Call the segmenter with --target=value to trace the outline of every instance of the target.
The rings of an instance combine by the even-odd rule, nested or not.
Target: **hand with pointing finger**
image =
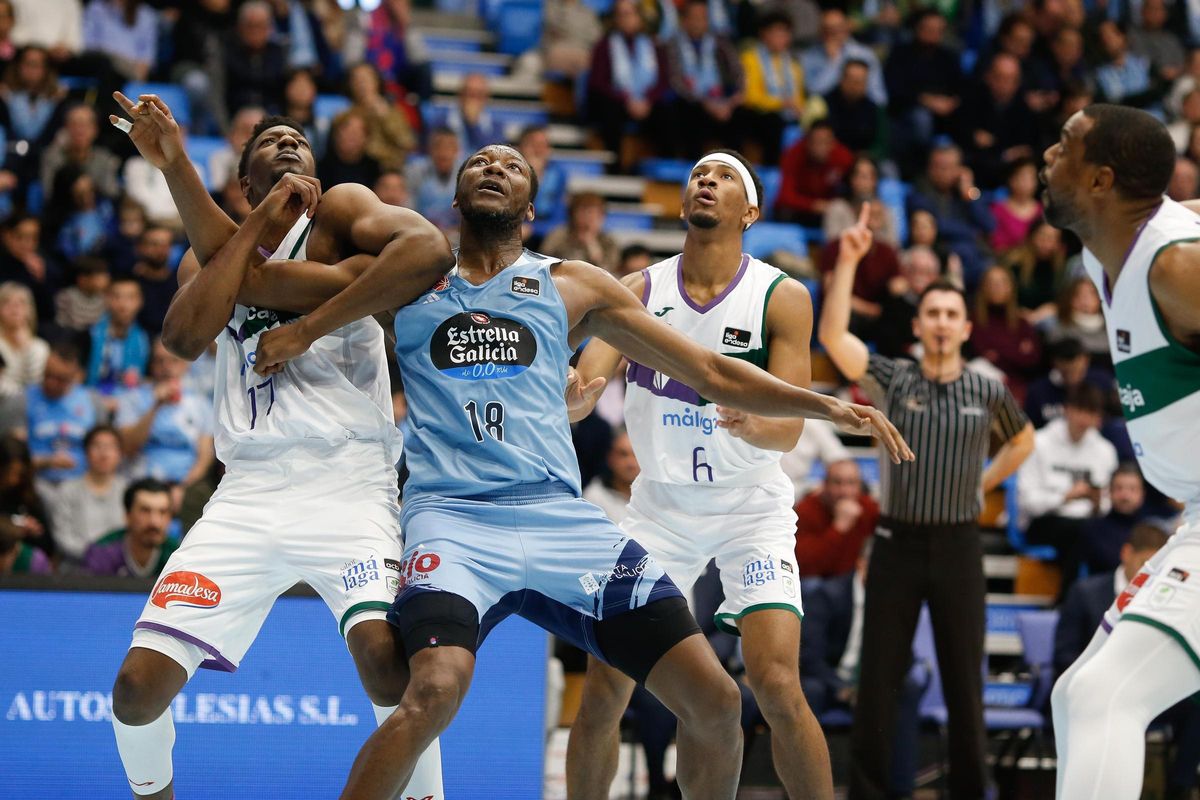
[[[129,118],[109,114],[110,122],[119,127],[130,126],[127,133],[143,158],[159,170],[163,170],[175,164],[186,162],[187,156],[182,131],[164,102],[156,95],[140,95],[136,104],[119,91],[112,94]]]
[[[579,373],[573,368],[569,368],[565,396],[569,414],[575,414],[573,412],[590,411],[607,384],[607,380],[603,377],[597,377],[585,385],[581,381]]]
[[[868,225],[871,211],[870,201],[863,202],[859,217],[855,224],[843,230],[839,237],[839,259],[852,260],[856,263],[864,257],[871,248],[873,241],[873,234]]]

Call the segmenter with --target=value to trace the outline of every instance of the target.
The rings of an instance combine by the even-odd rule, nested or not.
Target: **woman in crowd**
[[[36,156],[53,136],[57,128],[56,121],[61,114],[62,102],[66,95],[65,89],[60,83],[46,50],[35,45],[29,45],[22,48],[5,71],[3,81],[0,85],[0,99],[8,116],[11,139],[27,141],[29,148],[28,157],[36,161]],[[35,177],[37,170],[36,163],[25,173],[25,177]]]
[[[620,256],[620,249],[615,240],[604,231],[605,201],[600,195],[589,193],[580,193],[571,196],[568,205],[568,219],[566,224],[551,231],[543,241],[542,249],[549,255],[568,260],[576,259],[586,261],[612,272],[616,270]]]
[[[127,483],[120,473],[122,462],[122,449],[120,436],[115,429],[107,425],[101,425],[91,429],[84,438],[84,447],[87,469],[83,475],[63,482],[58,489],[53,507],[54,538],[63,563],[67,565],[80,564],[88,547],[113,530],[123,527],[125,517],[122,499]]]
[[[1003,373],[1010,391],[1019,403],[1023,403],[1027,383],[1034,377],[1041,363],[1041,349],[1036,330],[1020,315],[1012,273],[1003,266],[994,265],[984,272],[976,297],[972,318],[973,326],[970,342],[976,356],[984,358]]]
[[[333,120],[330,133],[330,142],[324,157],[318,163],[317,173],[324,191],[341,183],[358,183],[373,187],[381,172],[381,165],[367,152],[369,129],[367,119],[361,111],[352,107],[340,113]]]
[[[930,212],[923,210],[914,210],[909,217],[909,233],[910,245],[905,252],[920,248],[927,248],[937,255],[941,269],[941,274],[950,277],[961,285],[962,281],[962,259],[940,239],[937,219]]]
[[[11,281],[0,284],[0,357],[4,365],[0,375],[0,397],[15,399],[22,397],[26,387],[41,383],[49,351],[48,343],[36,336],[37,320],[32,292],[24,285]]]
[[[1042,219],[1032,226],[1023,245],[1010,253],[1008,262],[1016,280],[1018,304],[1025,319],[1036,327],[1043,327],[1057,312],[1056,300],[1065,275],[1067,259],[1060,231]]]
[[[996,224],[990,236],[990,243],[995,253],[1002,254],[1019,246],[1025,241],[1032,226],[1041,218],[1042,207],[1036,196],[1039,188],[1036,163],[1031,159],[1021,159],[1011,165],[1006,179],[1007,197],[992,204],[991,208]]]
[[[381,77],[377,69],[369,63],[361,63],[351,68],[348,75],[347,93],[353,103],[352,107],[361,114],[367,125],[366,153],[385,169],[402,168],[409,154],[418,146],[417,137],[406,113],[400,108],[385,93]]]
[[[858,217],[863,202],[878,202],[878,167],[870,157],[861,155],[856,157],[846,177],[843,195],[831,201],[825,212],[822,226],[826,241],[835,241],[841,232],[854,225]],[[898,249],[899,245],[895,216],[890,208],[882,204],[883,223],[877,230],[873,228],[874,238]]]
[[[1056,312],[1046,332],[1046,341],[1051,344],[1068,337],[1078,339],[1097,365],[1110,363],[1109,343],[1101,308],[1099,295],[1091,279],[1085,276],[1077,276],[1066,282],[1059,293]]]

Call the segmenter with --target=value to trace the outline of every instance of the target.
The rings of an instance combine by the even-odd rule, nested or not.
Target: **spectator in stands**
[[[289,72],[284,85],[282,113],[298,122],[309,139],[314,156],[318,160],[325,155],[330,122],[328,118],[316,118],[315,105],[318,95],[318,89],[315,79],[309,70],[300,69]],[[230,174],[236,176],[236,157]],[[234,154],[240,154],[242,148],[234,148]],[[243,138],[240,131],[237,138]],[[246,138],[250,135],[247,131]]]
[[[592,50],[603,34],[603,28],[595,11],[581,0],[547,0],[543,7],[543,25],[541,41],[541,52],[545,71],[562,73],[574,80],[587,70],[591,60]]]
[[[617,269],[614,273],[616,277],[621,278],[649,267],[654,261],[651,253],[644,245],[636,244],[630,244],[622,249],[619,256]]]
[[[29,449],[21,439],[11,434],[4,434],[0,439],[0,574],[49,574],[51,570],[48,555],[54,554],[50,522],[43,503],[34,488],[32,467]]]
[[[1111,571],[1121,563],[1121,549],[1129,539],[1133,527],[1145,515],[1145,486],[1139,467],[1133,462],[1123,462],[1114,473],[1108,486],[1110,505],[1107,515],[1086,519],[1081,532],[1081,560],[1091,574]]]
[[[457,134],[447,127],[438,127],[430,133],[428,146],[429,158],[420,160],[412,159],[406,171],[408,187],[413,196],[414,209],[445,231],[457,229],[459,218],[457,210],[451,207],[456,190],[455,181],[460,143]]]
[[[0,0],[0,68],[8,66],[16,57],[19,47],[12,41],[12,33],[15,22],[14,11],[11,0]]]
[[[15,23],[11,34],[12,42],[19,47],[32,44],[45,48],[55,63],[60,67],[77,58],[83,49],[83,10],[81,0],[13,0]]]
[[[551,231],[545,238],[542,247],[546,254],[566,260],[571,259],[583,260],[613,272],[617,269],[620,253],[619,245],[604,229],[606,211],[604,198],[597,194],[585,192],[573,194],[568,203],[568,218],[565,224]]]
[[[269,0],[273,10],[274,36],[285,45],[288,66],[293,69],[304,68],[313,70],[325,80],[338,78],[336,71],[340,66],[324,34],[322,23],[314,3],[309,0]]]
[[[214,461],[212,399],[186,389],[183,380],[188,370],[188,363],[169,352],[160,340],[156,340],[153,349],[149,380],[121,396],[114,424],[120,429],[125,457],[132,462],[129,471],[132,476],[149,476],[172,485],[174,508],[178,509],[183,493],[193,484],[205,478]]]
[[[127,160],[122,171],[122,178],[125,189],[126,197],[132,199],[142,207],[148,219],[158,224],[165,225],[173,229],[182,231],[182,221],[164,175],[147,160],[140,155],[135,155]]]
[[[389,85],[389,92],[396,94],[416,93],[423,101],[432,95],[432,85],[426,45],[420,34],[410,25],[411,11],[409,0],[384,0],[380,6],[371,13],[367,38],[367,60],[378,68]]]
[[[857,555],[853,569],[839,576],[822,581],[816,589],[804,592],[805,615],[800,652],[801,679],[806,700],[819,717],[831,710],[853,711],[857,695],[858,663],[861,647],[866,576],[871,547],[869,539]],[[919,704],[926,686],[910,673],[901,687],[891,757],[890,796],[905,797],[912,795],[915,779],[919,738]]]
[[[847,458],[827,465],[823,488],[807,495],[795,507],[798,520],[795,551],[800,577],[828,578],[844,575],[853,571],[864,544],[873,535],[880,513],[878,504],[865,489],[858,465],[853,459]]]
[[[1097,84],[1101,95],[1107,102],[1143,107],[1153,100],[1153,90],[1150,59],[1130,51],[1126,33],[1126,25],[1110,20],[1100,22],[1098,30],[1099,41],[1106,60],[1096,69]]]
[[[1128,36],[1130,49],[1135,53],[1149,59],[1154,77],[1164,83],[1169,83],[1179,77],[1183,72],[1186,54],[1180,38],[1168,23],[1168,9],[1165,0],[1142,0],[1140,24],[1131,29]]]
[[[198,0],[198,2],[183,4],[171,32],[173,57],[168,74],[171,79],[180,84],[188,95],[193,131],[199,133],[213,133],[225,130],[228,116],[224,101],[225,96],[223,68],[225,43],[231,38],[234,17],[231,0]]]
[[[381,171],[381,165],[367,151],[369,128],[365,115],[358,108],[352,107],[339,113],[332,122],[329,145],[325,154],[318,164],[318,174],[324,191],[341,183],[355,183],[371,186],[376,182]]]
[[[3,83],[0,87],[0,99],[7,114],[11,138],[29,142],[29,158],[22,159],[20,172],[23,180],[37,177],[37,157],[57,132],[66,91],[59,81],[45,49],[37,46],[28,46],[21,49],[5,71]]]
[[[64,125],[42,155],[41,178],[47,204],[53,200],[54,179],[60,169],[69,164],[78,166],[92,178],[98,192],[108,197],[116,197],[119,191],[118,178],[120,167],[120,158],[97,144],[98,128],[96,112],[89,106],[79,104],[67,109],[64,116]]]
[[[977,76],[986,72],[998,55],[1009,55],[1023,63],[1029,60],[1032,54],[1037,34],[1028,17],[1020,13],[1014,11],[1004,16],[995,32],[984,45],[976,66]]]
[[[898,44],[892,50],[885,64],[885,77],[889,100],[887,108],[891,117],[890,136],[893,155],[905,176],[915,173],[935,135],[950,133],[961,99],[963,81],[960,56],[944,43],[947,22],[935,8],[924,8],[915,10],[910,19],[913,36],[912,42]]]
[[[85,50],[104,54],[122,78],[133,81],[145,81],[155,65],[159,31],[158,12],[139,0],[91,0],[84,13],[83,26],[83,40]]]
[[[52,312],[52,291],[59,281],[59,268],[56,262],[42,254],[38,247],[42,227],[37,217],[21,212],[15,212],[0,224],[0,280],[18,282],[30,288],[33,293],[39,318],[49,319]]]
[[[804,76],[799,60],[792,55],[793,37],[793,20],[785,10],[767,10],[758,17],[757,43],[743,50],[741,56],[745,82],[745,100],[739,112],[740,149],[751,162],[773,165],[779,161],[785,126],[798,122],[805,104]]]
[[[667,44],[667,66],[671,88],[676,98],[673,118],[676,126],[674,154],[687,159],[713,148],[723,146],[733,138],[734,114],[744,98],[744,81],[738,53],[730,39],[710,31],[709,0],[686,0],[679,15],[680,29]]]
[[[878,166],[869,156],[859,155],[854,160],[846,176],[841,195],[830,202],[825,211],[822,223],[824,237],[827,242],[835,242],[843,230],[855,224],[863,202],[878,202]],[[879,212],[882,216],[881,224],[874,232],[875,241],[885,243],[895,248],[900,246],[896,223],[892,210],[880,202]]]
[[[122,463],[121,439],[116,430],[109,425],[99,425],[90,429],[83,440],[87,469],[81,476],[63,482],[57,491],[52,509],[54,526],[54,538],[59,556],[68,566],[81,564],[86,550],[106,534],[122,525],[124,516],[121,499],[128,483],[120,474]]]
[[[640,467],[626,431],[621,428],[614,432],[612,440],[607,456],[607,469],[588,484],[583,493],[583,497],[600,508],[615,524],[620,524],[627,514],[627,506],[630,498],[632,482],[640,475]]]
[[[1048,346],[1051,357],[1051,369],[1048,374],[1031,383],[1026,395],[1025,410],[1035,428],[1042,428],[1049,422],[1061,417],[1063,413],[1063,403],[1068,392],[1087,383],[1104,391],[1112,389],[1112,375],[1091,366],[1091,357],[1077,338],[1066,337]]]
[[[409,153],[417,148],[417,138],[406,114],[385,94],[381,76],[376,68],[368,63],[361,63],[349,69],[347,93],[353,102],[353,107],[359,111],[367,126],[366,154],[385,169],[403,167]]]
[[[552,219],[562,210],[566,199],[567,175],[565,170],[558,164],[551,160],[552,150],[547,127],[542,124],[532,124],[522,130],[516,142],[516,146],[538,178],[538,190],[537,207],[539,216]]]
[[[240,225],[245,221],[251,210],[249,203],[241,189],[240,183],[235,177],[226,182],[220,192],[218,199],[221,210],[225,213],[236,223]]]
[[[124,527],[109,533],[87,549],[84,559],[84,569],[96,575],[105,575],[153,578],[159,575],[171,554],[178,548],[178,543],[166,537],[172,518],[170,491],[167,485],[152,478],[144,478],[129,485],[122,496],[125,515]]]
[[[151,336],[161,331],[164,319],[177,286],[177,281],[171,260],[173,240],[171,231],[164,226],[152,224],[146,227],[138,241],[136,261],[131,272],[141,289],[143,304],[137,318],[138,324]]]
[[[1036,376],[1042,363],[1041,347],[1036,331],[1019,313],[1013,276],[1007,268],[995,264],[984,272],[975,300],[970,343],[975,355],[986,360],[1003,373],[1006,384],[1018,403],[1023,403],[1028,382]]]
[[[789,147],[781,159],[781,184],[774,214],[778,220],[795,222],[808,227],[820,227],[823,217],[854,161],[854,155],[834,137],[832,127],[826,119],[812,125],[806,137]]]
[[[230,178],[236,178],[237,165],[241,152],[255,127],[266,115],[265,109],[257,106],[249,106],[239,109],[233,116],[222,147],[211,154],[207,164],[203,165],[214,185],[223,187]],[[284,112],[298,122],[306,122],[295,114],[303,112],[301,108],[292,106],[290,90],[293,80],[289,78],[288,89]],[[315,98],[316,88],[310,76],[306,76],[313,93],[309,101],[310,120],[311,118],[311,101]]]
[[[867,93],[871,101],[882,107],[887,105],[888,98],[882,70],[873,50],[852,38],[850,23],[845,12],[836,6],[822,9],[818,41],[803,51],[801,61],[807,91],[812,94],[823,95],[833,90],[841,78],[844,64],[849,60],[862,61],[868,65],[869,72]]]
[[[961,126],[958,138],[981,186],[990,189],[999,187],[1010,164],[1020,159],[1032,158],[1038,141],[1038,122],[1021,93],[1022,73],[1021,63],[1016,57],[1007,53],[999,53],[991,61],[984,73],[981,86],[967,94],[960,110]]]
[[[881,304],[887,293],[889,282],[900,274],[900,265],[898,251],[880,236],[874,236],[870,249],[859,263],[852,291],[850,330],[864,339],[872,340],[876,338],[875,324],[882,313]],[[840,239],[834,237],[822,249],[819,261],[819,268],[822,274],[824,290],[828,290],[840,252]],[[882,203],[876,200],[870,202],[870,214],[867,225],[874,232],[882,230],[887,223],[886,210]]]
[[[450,111],[444,123],[458,135],[463,154],[471,153],[487,145],[505,141],[503,129],[494,119],[488,109],[491,97],[487,76],[477,73],[470,73],[464,77],[458,96],[458,102]]]
[[[639,6],[632,0],[616,0],[613,7],[613,30],[598,42],[593,52],[588,81],[588,114],[608,149],[623,154],[621,144],[625,133],[634,132],[649,140],[656,140],[664,130],[665,109],[661,104],[669,90],[666,57],[645,29],[645,23]]]
[[[93,178],[76,165],[68,164],[58,171],[54,183],[54,202],[46,210],[44,215],[50,235],[54,237],[56,255],[68,262],[83,256],[99,256],[107,249],[112,231],[116,228],[115,210],[112,200],[97,193]]]
[[[1005,254],[1026,242],[1030,230],[1041,217],[1042,207],[1037,198],[1039,187],[1036,162],[1029,158],[1022,158],[1008,164],[1005,185],[1008,191],[1006,198],[992,203],[991,211],[996,223],[990,238],[991,247],[998,254]]]
[[[280,108],[287,69],[287,55],[282,45],[272,39],[273,17],[270,6],[261,0],[250,0],[238,7],[235,33],[224,45],[225,97],[226,107],[231,113],[245,106],[258,106],[274,112]]]
[[[1105,404],[1105,394],[1095,387],[1084,385],[1069,392],[1065,401],[1063,418],[1049,423],[1036,433],[1034,451],[1018,473],[1018,504],[1022,525],[1027,527],[1026,540],[1032,544],[1049,544],[1056,548],[1056,561],[1062,571],[1063,592],[1077,578],[1080,562],[1080,541],[1084,520],[1107,513],[1108,505],[1106,490],[1118,465],[1116,448],[1100,434]]]
[[[1168,124],[1167,128],[1176,146],[1177,152],[1182,154],[1186,151],[1192,136],[1193,131],[1200,125],[1200,86],[1189,92],[1182,98],[1179,118]]]
[[[819,462],[827,474],[829,465],[851,458],[849,452],[838,436],[836,429],[826,420],[806,420],[804,433],[794,449],[782,455],[780,466],[793,483],[794,493],[794,502],[798,502],[814,488],[818,488],[820,481],[813,478],[814,466]]]
[[[15,398],[23,396],[28,388],[42,382],[44,370],[49,353],[49,345],[37,336],[37,319],[32,294],[26,286],[13,282],[0,283],[0,360],[3,364],[3,371],[0,375],[0,395],[6,398]]]
[[[1063,100],[1072,87],[1094,85],[1092,73],[1086,61],[1083,36],[1077,28],[1064,27],[1056,33],[1050,43],[1049,52],[1035,58],[1029,67],[1027,81],[1032,88],[1031,94],[1046,96],[1047,108],[1039,107],[1038,111],[1044,111]]]
[[[868,81],[871,67],[867,62],[856,59],[845,60],[839,84],[824,96],[828,119],[837,139],[854,152],[884,157],[884,132],[883,107],[873,101],[868,94]]]
[[[141,288],[137,280],[131,276],[115,276],[106,293],[106,314],[89,330],[90,350],[86,382],[88,386],[96,388],[104,395],[111,395],[121,388],[131,388],[137,385],[144,375],[150,352],[149,339],[145,331],[136,321],[144,303]]]
[[[87,330],[98,321],[105,311],[105,296],[110,280],[108,265],[100,258],[84,258],[76,261],[74,265],[75,283],[71,286],[61,289],[55,297],[55,324],[66,330],[81,332]]]
[[[110,271],[114,273],[127,273],[131,270],[136,259],[137,242],[149,221],[144,210],[137,201],[125,196],[117,205],[117,228],[112,234],[105,256]]]
[[[941,275],[941,266],[937,254],[927,246],[920,245],[908,248],[900,258],[901,274],[889,282],[888,291],[881,303],[881,312],[876,324],[876,349],[881,355],[892,358],[913,356],[912,349],[917,340],[913,330],[913,325],[922,292]]]
[[[963,272],[961,259],[940,236],[937,218],[928,210],[914,209],[909,214],[909,250],[916,248],[925,248],[933,252],[937,260],[939,274],[947,277],[961,285]]]
[[[100,414],[93,395],[79,383],[82,375],[79,351],[74,344],[65,341],[53,344],[46,362],[41,385],[30,387],[26,393],[27,435],[39,491],[44,496],[52,496],[58,484],[82,474],[85,468],[83,441],[87,431],[98,422]]]
[[[1167,196],[1178,202],[1194,199],[1200,192],[1200,169],[1195,162],[1183,155],[1177,158],[1171,181],[1168,187]]]
[[[1109,357],[1109,344],[1101,308],[1099,294],[1090,278],[1081,275],[1068,280],[1060,290],[1057,300],[1057,312],[1046,332],[1047,341],[1053,343],[1065,337],[1077,338],[1094,360],[1106,361]]]
[[[1031,324],[1039,328],[1054,316],[1057,310],[1056,299],[1066,272],[1066,257],[1060,231],[1043,220],[1037,220],[1030,228],[1024,244],[1009,253],[1007,262],[1017,282],[1017,299],[1023,318]]]
[[[1200,85],[1200,46],[1193,46],[1186,56],[1184,71],[1172,84],[1164,100],[1164,106],[1169,116],[1178,116],[1182,110],[1182,101],[1185,96]],[[1195,41],[1200,43],[1200,36],[1196,36]]]
[[[962,151],[954,145],[941,144],[930,152],[926,174],[918,179],[908,199],[909,214],[918,209],[930,212],[937,222],[938,235],[962,261],[964,284],[972,290],[987,264],[986,236],[994,229],[994,220],[975,183],[973,171],[963,164]]]
[[[398,169],[387,169],[382,171],[373,188],[376,194],[382,202],[392,205],[403,207],[410,207],[411,199],[406,178],[403,172]]]

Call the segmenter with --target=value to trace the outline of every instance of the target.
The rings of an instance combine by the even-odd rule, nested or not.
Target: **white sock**
[[[406,788],[400,795],[398,800],[428,800],[444,800],[443,778],[439,739],[435,739],[419,758]],[[372,704],[378,726],[382,723],[395,711],[397,707],[383,707]]]
[[[160,717],[146,725],[136,726],[126,725],[113,716],[112,721],[119,753],[132,791],[139,795],[153,794],[164,789],[173,780],[172,753],[175,736],[172,713],[169,706]]]

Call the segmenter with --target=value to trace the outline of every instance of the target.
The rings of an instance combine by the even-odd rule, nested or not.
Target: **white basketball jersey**
[[[351,323],[316,341],[306,353],[287,363],[282,372],[264,378],[253,371],[257,341],[262,332],[293,320],[300,315],[235,304],[233,314],[217,343],[215,400],[216,414],[215,451],[222,462],[269,457],[280,445],[299,446],[308,443],[360,440],[383,443],[395,463],[401,455],[402,436],[394,424],[383,329],[371,318]],[[306,259],[306,242],[313,222],[302,214],[271,258],[276,259]]]
[[[1172,243],[1200,240],[1200,217],[1166,197],[1162,205],[1145,224],[1132,245],[1115,285],[1110,287],[1101,264],[1090,251],[1084,249],[1084,263],[1101,296],[1121,402],[1136,456],[1145,477],[1165,494],[1183,502],[1194,512],[1200,504],[1200,391],[1200,356],[1174,339],[1165,326],[1151,292],[1149,282],[1150,271],[1157,254]]]
[[[690,387],[639,364],[631,363],[626,376],[625,414],[628,431],[645,479],[682,485],[755,486],[783,475],[779,463],[782,453],[757,448],[717,427],[717,407]],[[738,271],[724,291],[704,306],[697,305],[684,291],[680,256],[676,256],[643,270],[645,284],[642,299],[649,311],[693,340],[713,350],[767,368],[766,308],[773,290],[786,276],[779,270],[744,254]]]

